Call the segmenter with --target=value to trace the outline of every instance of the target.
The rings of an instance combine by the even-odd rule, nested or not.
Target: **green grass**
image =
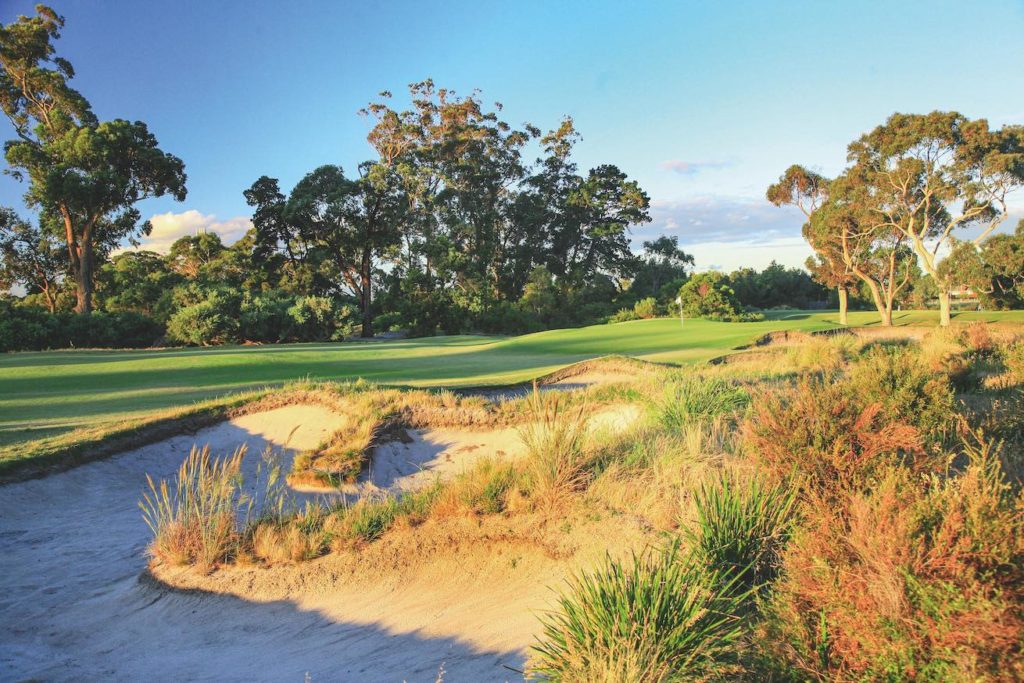
[[[134,418],[241,390],[280,385],[296,379],[364,379],[378,383],[408,386],[476,386],[509,384],[525,381],[577,361],[609,354],[624,354],[652,361],[685,364],[702,362],[749,343],[768,332],[781,329],[813,331],[835,327],[835,312],[778,311],[761,323],[722,323],[689,319],[682,328],[677,319],[661,319],[551,331],[517,337],[449,336],[391,342],[281,345],[117,351],[77,350],[0,355],[0,447],[64,433],[74,429]],[[933,324],[937,312],[897,312],[896,324]],[[958,314],[957,321],[978,318],[1024,320],[1024,313]],[[876,314],[851,313],[851,325],[877,324]]]

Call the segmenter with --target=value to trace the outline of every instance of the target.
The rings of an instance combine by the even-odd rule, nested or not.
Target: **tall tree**
[[[368,162],[360,165],[360,177],[355,180],[347,179],[341,166],[327,165],[316,169],[301,179],[285,201],[274,179],[262,177],[244,194],[254,208],[255,246],[260,254],[285,249],[291,259],[312,263],[320,276],[332,280],[339,291],[346,291],[359,300],[362,320],[361,336],[372,337],[372,298],[376,271],[381,258],[388,256],[400,241],[400,227],[408,201],[395,171],[380,163]]]
[[[862,281],[867,288],[885,326],[891,326],[893,309],[898,296],[912,280],[915,267],[913,254],[906,244],[906,238],[900,231],[871,223],[861,203],[861,193],[864,187],[855,174],[847,173],[832,182],[830,198],[811,214],[808,230],[826,248],[839,254],[846,269]]]
[[[66,260],[59,244],[40,228],[21,218],[10,208],[0,206],[0,289],[8,289],[15,285],[23,285],[28,292],[41,294],[50,313],[56,312],[58,291],[66,270]]]
[[[884,123],[849,145],[849,159],[854,165],[864,187],[857,199],[866,211],[865,227],[896,231],[900,234],[918,257],[923,268],[935,281],[939,291],[940,325],[950,324],[950,288],[949,269],[939,269],[939,254],[949,244],[955,230],[971,227],[978,231],[971,241],[976,246],[986,239],[1007,216],[1007,195],[1024,184],[1024,126],[1013,126],[992,130],[985,119],[971,120],[958,113],[937,111],[926,115],[894,114]]]
[[[75,74],[70,62],[57,56],[54,46],[65,20],[49,8],[39,4],[36,17],[21,17],[0,29],[0,104],[18,136],[5,144],[5,156],[16,178],[28,177],[27,204],[60,218],[59,230],[66,246],[69,268],[76,284],[77,298],[76,312],[91,313],[94,270],[98,251],[151,230],[148,223],[140,224],[140,214],[133,206],[142,199],[169,194],[181,202],[186,196],[184,166],[180,159],[162,151],[144,123],[119,120],[99,123],[86,99],[68,84]]]
[[[804,214],[805,220],[802,230],[804,237],[815,252],[815,257],[808,259],[806,265],[814,277],[825,286],[836,288],[838,295],[840,324],[848,325],[848,289],[857,279],[847,266],[837,242],[828,239],[828,231],[822,233],[814,228],[822,226],[811,222],[812,214],[828,199],[829,179],[799,165],[791,165],[780,178],[778,182],[770,186],[766,193],[767,199],[776,206],[790,205],[795,206]]]

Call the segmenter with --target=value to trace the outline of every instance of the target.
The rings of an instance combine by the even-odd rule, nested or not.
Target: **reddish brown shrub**
[[[1024,675],[1024,521],[1022,501],[1003,480],[996,453],[990,444],[979,443],[965,448],[972,464],[954,478],[928,477],[925,483],[905,468],[889,468],[870,492],[847,492],[834,506],[806,506],[804,526],[794,537],[783,558],[783,577],[776,583],[760,639],[775,667],[800,670],[819,680],[1021,680]]]
[[[848,396],[842,384],[820,379],[806,379],[793,388],[764,391],[752,401],[754,412],[744,423],[744,444],[761,467],[778,479],[796,475],[805,491],[828,497],[861,483],[880,468],[893,463],[904,463],[916,470],[935,467],[935,460],[924,455],[918,430],[914,426],[890,418],[883,412],[880,402],[863,406]]]

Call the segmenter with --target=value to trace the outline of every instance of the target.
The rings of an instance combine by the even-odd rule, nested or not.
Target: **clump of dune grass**
[[[147,475],[148,489],[140,503],[144,518],[153,533],[153,540],[149,547],[150,554],[158,560],[177,565],[194,565],[201,569],[209,569],[231,557],[237,549],[239,538],[236,521],[241,510],[251,508],[252,499],[242,492],[240,468],[246,451],[244,444],[227,457],[213,458],[208,446],[201,449],[194,446],[180,467],[173,488],[165,479],[157,483]]]
[[[539,500],[553,502],[581,486],[585,478],[587,421],[586,403],[568,407],[563,397],[554,393],[541,393],[535,384],[529,403],[529,421],[518,430],[526,450],[525,467],[533,496]]]
[[[360,499],[354,505],[341,507],[334,511],[334,521],[328,526],[334,538],[336,548],[353,544],[368,543],[378,539],[399,521],[404,520],[411,524],[417,524],[423,521],[430,513],[443,486],[439,483],[424,490],[408,493],[401,496],[385,495]]]
[[[681,429],[692,423],[736,413],[748,405],[750,398],[746,390],[736,384],[717,378],[705,378],[697,376],[683,376],[670,384],[666,389],[661,401],[657,403],[655,410],[657,421],[667,429]]]
[[[558,601],[558,610],[543,616],[543,632],[529,663],[530,677],[553,681],[635,682],[640,683],[679,680],[705,680],[725,673],[735,659],[744,628],[738,617],[745,596],[732,589],[731,580],[680,554],[675,546],[664,551],[635,556],[625,563],[608,558],[598,571],[578,575]]]
[[[765,585],[774,578],[778,570],[780,553],[792,528],[796,496],[794,491],[782,485],[764,484],[754,477],[739,482],[736,477],[722,474],[714,481],[699,488],[695,494],[696,526],[687,532],[695,557],[707,566],[722,570],[740,588],[748,591]]]
[[[853,334],[834,334],[825,336],[811,336],[797,344],[786,347],[786,354],[792,365],[802,370],[833,371],[841,369],[857,354],[861,346],[861,341]]]

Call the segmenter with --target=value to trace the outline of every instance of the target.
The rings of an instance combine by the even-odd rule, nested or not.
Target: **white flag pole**
[[[679,306],[681,327],[684,327],[684,319],[682,302],[681,297],[677,297],[675,302]]]

